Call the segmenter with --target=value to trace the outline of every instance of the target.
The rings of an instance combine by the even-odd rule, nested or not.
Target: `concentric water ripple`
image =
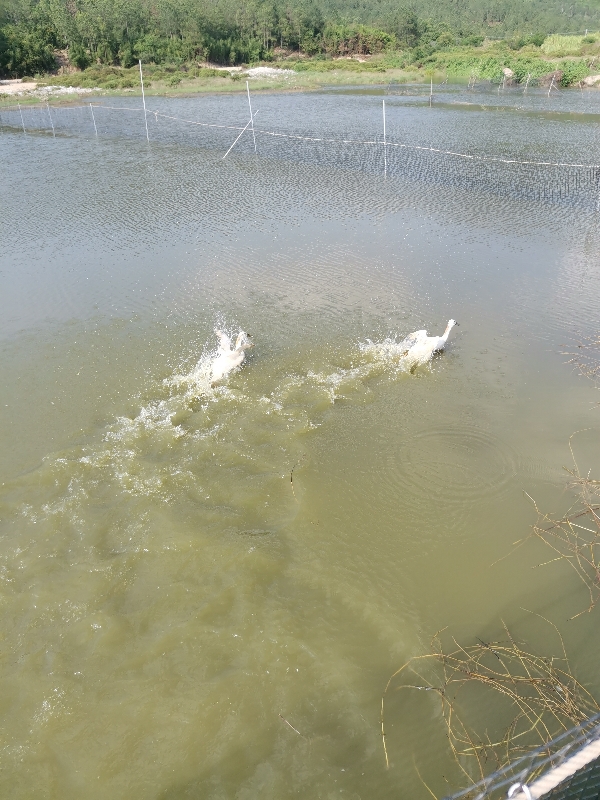
[[[511,480],[517,473],[517,458],[509,446],[488,432],[470,426],[458,425],[450,427],[429,428],[411,436],[394,456],[389,456],[387,467],[381,479],[395,492],[412,495],[417,502],[427,502],[440,503],[445,507],[469,506],[482,500],[490,500],[505,492]]]

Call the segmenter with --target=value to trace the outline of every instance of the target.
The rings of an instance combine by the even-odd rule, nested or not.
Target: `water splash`
[[[412,372],[418,366],[423,366],[431,362],[433,354],[429,354],[425,357],[415,357],[410,355],[410,349],[415,342],[412,333],[400,341],[389,337],[380,342],[373,342],[369,340],[360,345],[362,351],[372,362],[387,370],[398,373]]]
[[[235,373],[215,389],[210,386],[211,366],[218,349],[206,347],[198,360],[188,371],[180,370],[149,387],[150,399],[140,404],[137,414],[117,417],[86,444],[68,452],[46,457],[41,469],[47,497],[34,507],[28,499],[20,505],[20,515],[34,524],[64,518],[79,531],[85,530],[88,506],[123,504],[123,519],[132,512],[127,503],[134,503],[137,518],[144,508],[135,504],[145,499],[164,507],[192,499],[217,526],[219,518],[229,519],[229,527],[243,529],[250,517],[256,529],[262,516],[272,521],[286,517],[289,486],[274,487],[303,453],[303,437],[326,423],[325,413],[340,401],[362,402],[376,394],[374,379],[385,377],[393,380],[408,374],[413,365],[406,356],[408,340],[388,337],[379,342],[368,340],[329,357],[330,366],[301,373],[286,371],[284,363],[274,375],[264,373],[264,363],[245,364],[243,370],[253,369],[246,381],[235,380]],[[28,498],[28,479],[22,479],[23,495]],[[270,510],[264,512],[266,496],[270,496]],[[252,390],[259,382],[261,392]]]

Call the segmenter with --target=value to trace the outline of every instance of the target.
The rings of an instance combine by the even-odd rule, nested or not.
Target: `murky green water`
[[[578,429],[597,427],[596,394],[560,353],[598,328],[599,232],[594,214],[477,192],[271,157],[240,155],[223,162],[219,150],[117,138],[3,134],[2,138],[1,349],[1,747],[0,795],[15,798],[415,798],[428,796],[413,765],[439,796],[460,786],[433,701],[391,699],[387,719],[391,769],[386,772],[379,726],[381,696],[388,677],[445,626],[463,643],[501,636],[501,619],[542,653],[559,653],[557,638],[524,608],[545,615],[561,628],[578,677],[599,693],[594,614],[567,623],[586,603],[585,591],[562,564],[532,570],[547,555],[531,543],[500,562],[536,518],[526,491],[547,511],[567,509],[572,499],[565,487],[569,436]],[[424,137],[481,135],[504,153],[515,125],[528,147],[551,136],[558,151],[586,138],[588,129],[567,110],[551,122],[540,113],[507,114],[398,106],[398,115]],[[400,369],[387,342],[423,326],[440,334],[450,316],[460,320],[445,354],[413,375]],[[243,367],[220,388],[210,389],[207,368],[216,346],[213,327],[249,330],[256,344]],[[371,113],[372,96],[326,96],[329,126],[340,115]],[[581,469],[598,467],[596,431],[580,434]],[[265,98],[291,124],[304,97]],[[225,117],[240,98],[206,98]]]

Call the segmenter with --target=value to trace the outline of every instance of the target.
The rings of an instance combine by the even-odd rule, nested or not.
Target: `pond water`
[[[585,588],[563,562],[532,569],[552,556],[532,541],[510,553],[537,517],[529,495],[544,511],[562,513],[573,503],[566,485],[570,435],[582,471],[598,471],[597,395],[563,355],[598,330],[600,236],[597,213],[566,202],[540,202],[481,186],[383,172],[380,151],[358,164],[272,147],[255,153],[249,136],[223,161],[235,131],[210,138],[158,134],[159,120],[150,117],[150,147],[138,114],[138,129],[57,127],[56,134],[1,130],[2,237],[0,242],[1,528],[1,795],[16,798],[416,798],[449,793],[464,783],[450,756],[434,698],[391,699],[386,718],[390,769],[386,769],[380,730],[381,697],[389,676],[411,657],[428,652],[431,637],[444,626],[462,644],[503,637],[502,622],[543,655],[560,655],[558,636],[531,611],[552,621],[563,635],[575,675],[600,696],[595,613],[567,621],[588,604]],[[389,137],[422,145],[509,157],[600,163],[600,95],[565,92],[548,107],[544,93],[471,95],[450,86],[436,108],[410,96],[387,96]],[[381,98],[375,91],[264,95],[254,101],[275,130],[367,133],[381,120]],[[151,99],[164,114],[236,125],[248,121],[244,96]],[[446,352],[412,374],[400,367],[392,344],[419,327],[441,334],[450,316],[458,320]],[[211,389],[207,369],[216,349],[215,327],[249,331],[255,344],[241,370]],[[61,112],[82,120],[89,107]]]

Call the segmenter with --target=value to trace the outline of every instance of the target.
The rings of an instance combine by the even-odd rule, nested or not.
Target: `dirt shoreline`
[[[421,72],[391,69],[384,72],[345,70],[330,70],[326,72],[304,72],[246,76],[236,68],[231,68],[232,78],[197,78],[183,81],[179,86],[170,86],[149,80],[150,86],[145,87],[145,97],[160,97],[171,98],[221,94],[245,94],[247,79],[252,93],[269,94],[318,91],[326,88],[361,87],[385,90],[392,83],[396,85],[429,85],[432,75]],[[37,82],[23,83],[19,80],[0,80],[0,108],[14,105],[16,101],[23,106],[47,103],[66,105],[78,104],[85,98],[87,102],[96,98],[116,97],[125,98],[141,98],[141,87],[108,89],[54,85],[47,78]],[[434,95],[436,84],[448,83],[448,76],[440,72],[433,76]],[[585,90],[599,89],[596,80],[600,76],[593,76],[593,81],[586,82]],[[454,75],[450,82],[457,85],[469,83],[466,78]]]
[[[246,79],[251,91],[260,93],[309,92],[332,86],[387,86],[390,82],[407,83],[427,83],[430,77],[393,68],[384,72],[359,72],[341,69],[336,71],[287,73],[277,70],[279,74],[247,76],[239,71],[232,71],[233,78],[199,78],[183,81],[179,86],[169,86],[148,80],[153,85],[145,86],[145,97],[188,97],[207,94],[241,94],[246,92]],[[24,105],[49,102],[73,103],[85,95],[88,102],[92,93],[96,97],[141,97],[141,87],[108,89],[104,88],[83,88],[52,85],[50,78],[33,84],[14,81],[0,83],[0,107],[13,104],[16,98]],[[434,78],[434,82],[441,80],[444,76],[440,75]]]

